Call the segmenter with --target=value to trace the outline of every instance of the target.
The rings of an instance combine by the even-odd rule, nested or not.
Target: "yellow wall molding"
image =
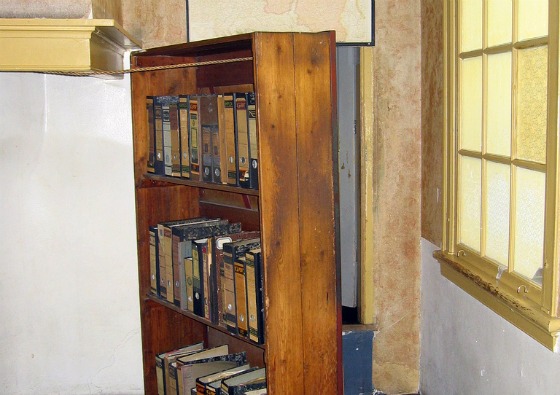
[[[0,18],[0,71],[111,71],[123,69],[123,53],[129,49],[136,49],[141,46],[119,25],[112,19],[36,19]]]

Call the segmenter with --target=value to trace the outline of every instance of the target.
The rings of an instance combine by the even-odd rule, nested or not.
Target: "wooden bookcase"
[[[211,346],[227,343],[233,351],[247,350],[250,363],[267,367],[268,394],[278,395],[323,394],[342,394],[341,312],[336,217],[336,149],[333,137],[336,126],[335,38],[333,32],[316,33],[254,33],[145,50],[131,54],[132,68],[215,62],[211,64],[131,73],[132,94],[139,281],[145,390],[147,394],[156,394],[155,354],[199,341]],[[260,230],[264,261],[266,345],[255,345],[191,314],[150,295],[149,246],[149,226],[162,221],[193,217],[200,215],[219,217],[242,222],[244,230]],[[226,91],[254,91],[256,95],[259,156],[259,191],[147,174],[147,135],[146,96],[213,93]]]

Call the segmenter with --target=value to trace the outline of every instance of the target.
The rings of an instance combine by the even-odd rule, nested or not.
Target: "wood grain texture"
[[[294,46],[297,140],[297,178],[299,202],[299,215],[301,267],[301,285],[303,318],[305,393],[342,394],[342,387],[337,388],[337,378],[342,377],[339,369],[341,321],[332,317],[340,317],[340,292],[337,281],[339,269],[336,260],[335,230],[334,177],[333,171],[337,166],[333,163],[334,141],[334,124],[331,114],[335,113],[336,103],[333,79],[335,75],[333,37],[329,37],[329,33],[323,33],[320,39],[306,35],[295,34]]]
[[[302,331],[302,310],[300,276],[300,252],[297,181],[296,128],[294,90],[293,35],[274,35],[257,32],[254,51],[257,61],[255,76],[261,178],[260,182],[262,247],[265,265],[266,311],[266,322],[265,326],[268,387],[271,394],[304,394],[303,348],[305,340]]]

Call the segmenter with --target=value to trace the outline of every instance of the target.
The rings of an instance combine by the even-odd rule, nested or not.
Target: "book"
[[[209,358],[228,355],[229,351],[228,344],[211,348],[204,348],[196,352],[177,358],[175,366],[171,367],[176,377],[176,381],[171,387],[171,391],[167,391],[167,395],[175,394],[181,389],[181,394],[186,393],[182,390],[190,390],[190,388],[195,387],[195,384],[189,387],[184,387],[183,375],[186,371],[182,372],[181,370],[183,366],[187,365],[193,362]]]
[[[147,172],[151,173],[155,173],[155,135],[154,112],[154,100],[153,96],[147,96],[146,99],[147,124],[148,146]]]
[[[212,241],[205,237],[205,239],[196,240],[197,246],[201,248],[199,255],[199,264],[201,276],[201,282],[202,290],[201,294],[202,298],[202,307],[203,317],[211,321],[211,307],[210,307],[212,295],[210,288],[210,271],[213,260]]]
[[[216,218],[214,219],[206,219],[201,221],[174,226],[172,229],[173,245],[173,275],[175,287],[174,290],[174,303],[184,309],[187,309],[188,297],[186,290],[187,271],[192,269],[184,267],[186,258],[192,257],[192,240],[211,237],[215,235],[220,235],[241,231],[241,223],[229,223],[229,221]],[[193,265],[196,261],[193,258]]]
[[[158,264],[158,248],[157,244],[158,236],[157,226],[149,226],[149,244],[150,266],[150,289],[152,294],[158,295],[158,285],[159,281]]]
[[[179,101],[178,105],[179,111],[179,125],[180,147],[181,156],[180,159],[180,177],[190,179],[190,155],[189,132],[189,97],[186,95],[179,95]]]
[[[243,394],[246,395],[266,395],[267,393],[267,388],[265,387],[266,388],[254,389],[247,389],[243,391]]]
[[[188,224],[201,223],[207,220],[206,218],[200,217],[198,218],[184,219],[180,220],[163,222],[158,224],[158,258],[160,278],[160,294],[159,296],[171,303],[175,303],[173,263],[173,249],[172,228],[182,225]]]
[[[216,99],[216,95],[202,95],[199,100],[199,105],[200,122],[202,145],[202,180],[208,182],[213,182],[214,148],[213,137],[217,135],[218,125],[218,113]]]
[[[166,374],[168,374],[168,370],[165,369],[165,365],[166,357],[174,356],[179,355],[185,355],[185,353],[190,353],[202,350],[203,348],[203,343],[197,343],[177,349],[157,354],[155,358],[156,362],[156,376],[158,388],[158,395],[165,395],[167,386],[166,381]]]
[[[200,166],[201,160],[199,146],[200,138],[199,97],[196,95],[189,95],[189,132],[190,154],[190,178],[194,180],[200,180]]]
[[[203,376],[198,377],[196,380],[196,385],[197,395],[206,395],[206,387],[214,385],[220,386],[222,380],[233,376],[240,373],[246,372],[251,367],[250,364],[244,364],[231,368],[227,369],[214,373]]]
[[[220,171],[220,175],[219,182],[217,179],[213,181],[228,184],[228,166],[227,143],[227,138],[228,128],[226,123],[225,95],[221,94],[217,96],[218,120],[218,147],[215,148],[218,152],[218,155],[213,157],[215,161],[220,163],[215,164],[215,168],[218,167]],[[228,110],[228,117],[232,111]]]
[[[235,93],[236,117],[237,143],[238,163],[238,180],[239,186],[247,188],[249,187],[249,158],[248,135],[247,103],[247,102],[245,93]]]
[[[249,368],[225,378],[211,382],[205,385],[205,389],[206,395],[218,395],[222,394],[221,385],[222,387],[222,382],[226,379],[233,378],[237,376],[251,372],[260,368],[258,367],[251,367]]]
[[[225,297],[223,284],[225,283],[224,273],[223,248],[223,244],[243,239],[260,238],[260,231],[245,231],[241,232],[218,236],[213,237],[212,241],[213,249],[213,260],[210,271],[211,280],[210,287],[210,291],[214,296],[211,300],[212,322],[220,326],[225,327],[224,316]]]
[[[257,136],[257,115],[255,93],[251,92],[247,94],[247,109],[249,149],[249,183],[248,187],[254,189],[258,189],[258,160],[259,154]]]
[[[185,258],[184,264],[185,272],[186,293],[185,298],[186,296],[186,310],[194,313],[193,285],[193,269],[194,252],[192,253],[193,257]],[[198,252],[196,252],[196,257],[198,260]],[[192,251],[192,246],[191,249]]]
[[[176,177],[181,177],[181,150],[180,141],[179,118],[179,96],[171,96],[169,104],[169,121],[170,125],[171,147],[171,176]]]
[[[260,368],[255,370],[245,373],[223,380],[221,386],[221,394],[234,395],[241,395],[246,390],[259,389],[266,388],[266,368]]]
[[[247,299],[247,312],[249,333],[248,334],[249,339],[259,344],[264,344],[264,294],[263,290],[264,286],[264,282],[261,257],[261,248],[246,251],[245,258],[245,271]]]
[[[175,97],[171,96],[156,96],[156,102],[161,103],[162,113],[162,121],[163,143],[163,152],[164,170],[164,174],[171,177],[172,171],[172,144],[171,121],[171,110],[170,106]]]
[[[154,116],[155,150],[154,173],[156,174],[163,175],[165,167],[164,165],[163,142],[163,117],[162,100],[158,97],[154,97],[154,113],[153,118]]]
[[[177,372],[179,393],[185,393],[184,391],[196,390],[196,381],[199,377],[229,369],[246,364],[246,354],[244,351],[239,353],[213,356],[198,359],[187,362],[180,361],[177,365]]]
[[[191,256],[191,245],[187,241],[199,237],[200,234],[204,235],[224,232],[229,231],[228,220],[212,219],[197,220],[190,221],[180,224],[174,225],[171,230],[172,234],[172,254],[171,269],[173,280],[174,304],[186,309],[186,299],[183,298],[186,294],[184,259]],[[183,288],[185,288],[185,292],[182,292]]]
[[[225,132],[225,147],[227,182],[228,185],[238,186],[238,168],[237,139],[237,133],[235,125],[236,124],[235,119],[236,113],[235,108],[234,93],[227,93],[223,95],[223,102],[224,110],[223,121]]]
[[[235,287],[234,264],[238,257],[242,255],[248,250],[260,247],[260,238],[255,238],[251,239],[245,239],[223,244],[224,280],[224,323],[229,332],[236,334],[238,333],[237,326],[236,293]]]
[[[249,328],[247,314],[247,299],[246,274],[246,269],[245,256],[238,256],[234,263],[234,274],[236,311],[237,333],[243,337],[248,337],[249,333],[248,332]]]

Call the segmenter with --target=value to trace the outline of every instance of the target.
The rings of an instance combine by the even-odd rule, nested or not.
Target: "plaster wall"
[[[129,79],[109,80],[24,73],[0,73],[0,182],[2,189],[0,196],[0,276],[2,283],[0,290],[0,372],[0,394],[143,394],[135,230],[134,197]]]
[[[431,255],[438,247],[422,238],[422,301],[421,384],[420,388],[423,395],[502,394],[524,394],[531,395],[556,394],[560,385],[560,354],[555,354],[480,303],[442,276],[439,271],[439,264]]]

